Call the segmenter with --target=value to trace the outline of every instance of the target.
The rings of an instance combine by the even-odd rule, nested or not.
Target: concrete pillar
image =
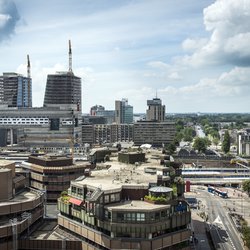
[[[13,145],[13,128],[11,128],[10,131],[10,143],[12,147]]]

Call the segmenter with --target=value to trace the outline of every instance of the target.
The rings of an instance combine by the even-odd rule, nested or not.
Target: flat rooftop
[[[134,200],[132,201],[126,201],[113,204],[104,206],[109,210],[120,211],[130,211],[141,212],[151,210],[149,211],[154,211],[161,210],[164,208],[169,208],[170,206],[171,205],[161,204],[152,204],[144,201]]]
[[[96,188],[100,188],[104,191],[119,189],[122,187],[126,186],[128,187],[147,188],[150,182],[157,183],[157,174],[151,175],[153,174],[144,173],[144,168],[148,167],[150,163],[144,163],[139,166],[135,166],[135,165],[117,162],[111,161],[113,162],[106,162],[106,165],[110,165],[109,169],[96,170],[92,170],[91,176],[79,181],[71,181],[75,185],[81,187],[84,185],[86,185],[91,188],[91,187]]]
[[[39,197],[39,191],[24,191],[20,193],[14,197],[14,198],[7,201],[0,202],[0,207],[3,206],[15,204],[22,202],[30,201],[34,200]]]
[[[34,200],[39,197],[39,193],[35,191],[36,192],[30,191],[23,191],[17,195],[12,199],[7,201],[1,202],[0,203],[0,208],[6,206],[8,206],[16,204],[25,202]],[[7,226],[5,225],[11,224],[10,219],[8,216],[8,214],[4,215],[2,215],[0,221],[0,227],[3,226]],[[16,218],[18,223],[22,221],[24,219],[20,216],[16,216],[15,218]]]
[[[14,163],[16,162],[10,160],[0,159],[0,167],[4,167]]]

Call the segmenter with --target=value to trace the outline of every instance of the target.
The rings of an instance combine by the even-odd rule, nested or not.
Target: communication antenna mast
[[[31,74],[30,69],[31,71],[30,60],[29,55],[27,55],[27,70],[28,86],[28,101],[27,106],[30,107],[32,106],[32,102],[31,91]],[[24,104],[25,106],[25,103]]]
[[[27,55],[27,77],[30,78],[31,77],[30,70],[30,62],[29,55]]]
[[[69,72],[72,72],[72,51],[71,46],[71,42],[69,39]]]

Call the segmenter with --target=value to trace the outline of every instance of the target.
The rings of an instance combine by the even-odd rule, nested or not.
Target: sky
[[[146,112],[148,99],[159,97],[166,106],[166,113],[207,112],[249,112],[250,102],[250,0],[143,0],[52,0],[48,1],[40,0],[0,0],[0,72],[15,72],[26,75],[27,53],[30,56],[33,94],[33,106],[41,107],[43,103],[47,74],[68,70],[68,40],[71,39],[73,56],[73,73],[82,78],[82,108],[84,113],[89,113],[90,107],[97,104],[104,106],[108,110],[114,109],[116,100],[127,98],[129,104],[133,106],[135,113]]]

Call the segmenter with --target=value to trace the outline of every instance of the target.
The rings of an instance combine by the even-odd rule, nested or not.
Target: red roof
[[[79,200],[75,198],[71,198],[70,197],[69,202],[78,206],[80,206],[83,201],[81,200]]]

